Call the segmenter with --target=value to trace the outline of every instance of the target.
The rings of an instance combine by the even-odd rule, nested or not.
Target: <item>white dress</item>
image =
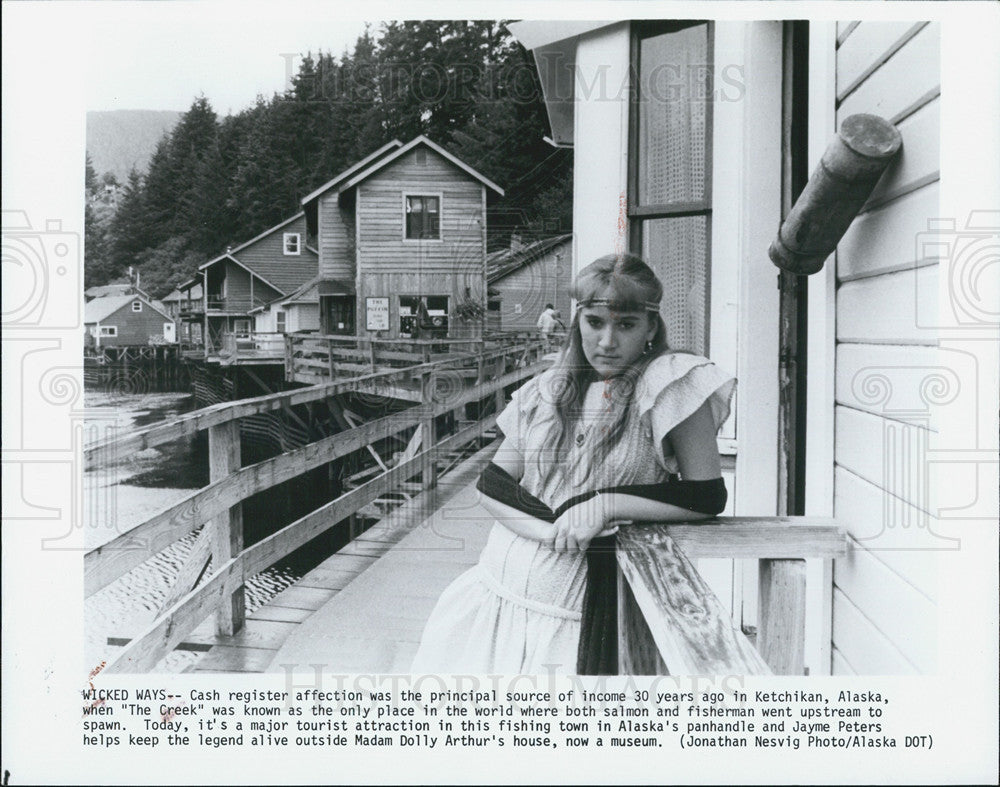
[[[441,595],[425,627],[410,673],[539,674],[575,672],[586,569],[584,554],[557,553],[545,544],[518,536],[497,522],[492,528],[478,564],[458,577]],[[577,456],[563,457],[548,483],[543,483],[536,460],[555,410],[548,392],[553,376],[551,369],[521,387],[498,418],[496,424],[525,457],[521,486],[554,509],[566,499],[591,489],[634,483],[654,483],[677,471],[676,458],[663,452],[662,437],[708,400],[717,431],[727,418],[736,381],[704,357],[682,353],[668,353],[653,360],[636,386],[624,436],[604,460],[592,463],[589,475],[581,485],[566,479],[577,477],[571,468]],[[571,441],[571,452],[588,452],[605,407],[605,382],[596,382],[588,389],[577,433]]]

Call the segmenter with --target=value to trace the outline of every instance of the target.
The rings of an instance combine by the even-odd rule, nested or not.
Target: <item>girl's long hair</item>
[[[651,361],[669,350],[665,325],[658,311],[652,312],[649,305],[660,303],[663,291],[662,284],[642,258],[633,254],[612,254],[601,257],[579,272],[569,292],[582,308],[599,299],[606,300],[609,309],[616,312],[649,311],[656,323],[656,331],[646,352],[621,374],[608,381],[604,399],[608,407],[594,422],[590,437],[564,469],[564,478],[578,485],[585,483],[596,463],[603,461],[622,439],[638,382]],[[588,387],[599,378],[583,352],[579,308],[573,316],[565,346],[553,369],[550,385],[541,393],[554,405],[556,414],[536,456],[540,478],[547,483],[559,464],[567,459],[575,427],[580,420]]]

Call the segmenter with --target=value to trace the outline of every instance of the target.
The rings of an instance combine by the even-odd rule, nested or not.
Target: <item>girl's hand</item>
[[[592,539],[600,535],[610,535],[617,531],[617,526],[613,525],[608,513],[604,496],[598,495],[571,507],[558,518],[554,525],[553,549],[558,552],[585,552]]]

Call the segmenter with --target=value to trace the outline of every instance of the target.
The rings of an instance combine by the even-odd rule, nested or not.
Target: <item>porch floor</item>
[[[492,457],[496,444],[484,448],[439,479],[437,490],[415,496],[248,617],[244,630],[233,637],[215,638],[212,648],[188,671],[197,672],[285,672],[285,665],[295,665],[292,671],[312,673],[316,664],[328,673],[407,673],[425,623],[440,593],[454,578],[477,562],[493,520],[479,504],[475,483],[484,462]]]

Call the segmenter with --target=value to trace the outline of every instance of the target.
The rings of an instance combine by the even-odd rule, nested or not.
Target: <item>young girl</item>
[[[455,580],[442,594],[425,628],[411,671],[527,674],[616,672],[614,533],[620,526],[638,526],[642,522],[691,521],[721,513],[726,499],[715,435],[727,417],[736,381],[702,356],[669,351],[659,307],[663,286],[640,257],[625,254],[602,257],[580,272],[570,292],[578,304],[563,352],[555,366],[522,386],[496,421],[505,439],[480,481],[481,503],[496,519],[478,564]]]

